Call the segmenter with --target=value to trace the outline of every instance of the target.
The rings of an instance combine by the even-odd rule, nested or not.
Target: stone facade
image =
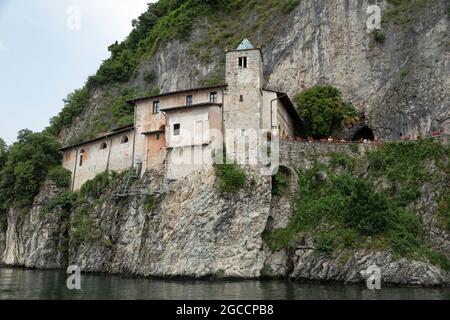
[[[72,172],[72,190],[79,190],[84,183],[93,178],[100,173],[109,170],[121,171],[125,170],[133,165],[134,132],[132,128],[128,128],[110,133],[98,138],[85,143],[63,149],[64,153],[63,162],[63,167]]]

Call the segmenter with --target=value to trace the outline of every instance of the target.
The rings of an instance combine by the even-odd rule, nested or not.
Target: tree
[[[342,94],[338,89],[331,86],[326,85],[324,86],[317,86],[307,90],[297,95],[295,99],[298,107],[298,110],[305,123],[308,134],[317,137],[322,137],[331,135],[332,131],[342,125],[342,121],[345,117],[347,125],[357,121],[356,111],[351,103],[345,104],[342,99]]]
[[[0,204],[5,210],[13,204],[22,209],[29,208],[32,204],[35,197],[39,191],[43,181],[46,179],[49,169],[61,163],[62,156],[59,150],[60,146],[57,140],[53,136],[42,133],[34,133],[29,130],[23,130],[19,132],[18,141],[11,146],[8,152],[8,156],[3,168],[0,173]]]
[[[6,161],[7,157],[8,148],[4,140],[0,138],[0,172],[3,167]]]

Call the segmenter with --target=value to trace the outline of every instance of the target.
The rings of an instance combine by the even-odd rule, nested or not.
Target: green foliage
[[[61,166],[55,166],[49,170],[48,177],[50,181],[54,182],[57,187],[60,188],[68,188],[71,184],[71,172],[65,169]]]
[[[425,160],[433,160],[438,162],[446,153],[445,148],[440,144],[430,139],[407,142],[397,142],[384,144],[378,149],[369,154],[369,161],[371,170],[375,173],[381,174],[385,176],[390,180],[394,182],[398,182],[408,187],[419,187],[422,182],[431,181],[432,177],[428,174],[423,165]]]
[[[157,76],[153,71],[149,71],[145,73],[143,78],[145,82],[150,83],[152,83],[156,81],[157,80]]]
[[[280,169],[277,173],[273,178],[272,194],[278,196],[282,196],[286,194],[288,192],[290,184],[291,179],[289,173]]]
[[[331,249],[339,245],[343,247],[353,246],[357,238],[380,237],[387,237],[393,249],[397,252],[408,252],[417,242],[420,230],[420,225],[415,215],[405,211],[393,197],[381,192],[375,192],[373,184],[368,180],[355,178],[347,174],[334,175],[329,171],[330,181],[326,183],[317,179],[317,172],[322,169],[317,167],[300,174],[300,188],[302,192],[297,201],[294,217],[287,228],[274,231],[270,237],[266,238],[272,249],[277,250],[290,245],[299,232],[312,232],[316,230],[322,230],[317,246],[319,251],[329,254]]]
[[[4,140],[0,138],[0,170],[3,168],[6,162],[8,154],[8,148]]]
[[[244,170],[240,168],[235,164],[227,164],[227,154],[225,149],[223,150],[216,156],[223,155],[223,164],[215,163],[215,169],[216,175],[218,179],[218,188],[220,192],[229,193],[236,193],[245,186],[246,174]]]
[[[62,156],[59,150],[60,146],[57,140],[53,137],[43,133],[34,133],[28,130],[23,130],[19,132],[18,141],[12,145],[9,150],[7,160],[0,174],[0,205],[5,210],[14,204],[18,209],[26,209],[31,206],[35,197],[38,193],[47,176],[49,169],[61,163]]]
[[[355,143],[351,143],[353,144],[349,144],[349,147],[352,152],[356,154],[360,153],[359,152],[359,145]]]
[[[62,128],[72,125],[74,119],[82,113],[87,107],[89,103],[90,99],[88,88],[84,87],[84,88],[76,90],[72,93],[68,95],[64,102],[64,106],[61,112],[50,120],[50,126],[45,131],[50,134],[57,135],[61,132]]]
[[[398,255],[410,258],[426,260],[447,270],[450,268],[450,263],[444,255],[432,250],[429,245],[423,238],[422,226],[417,216],[408,209],[421,195],[421,188],[424,183],[432,182],[434,177],[427,172],[425,165],[432,163],[438,173],[448,168],[449,149],[430,139],[405,143],[387,143],[370,153],[363,160],[333,153],[329,168],[322,164],[315,164],[313,168],[299,173],[299,193],[293,218],[287,228],[264,232],[263,239],[274,252],[283,248],[295,248],[297,243],[301,238],[310,237],[314,238],[317,251],[330,255],[338,249],[357,248],[376,248],[382,250],[391,250]],[[439,206],[439,216],[443,227],[450,227],[449,198],[446,192]],[[354,166],[355,161],[370,162],[370,169],[364,177],[353,175],[352,170],[336,171],[337,168]],[[386,190],[379,190],[375,183],[381,177],[390,181]],[[324,179],[323,171],[328,177]]]
[[[62,217],[67,218],[69,217],[72,211],[76,206],[78,198],[78,194],[71,192],[65,192],[50,199],[43,205],[40,211],[40,214],[45,215],[50,213],[59,212]]]
[[[216,165],[216,174],[218,178],[219,191],[227,193],[235,193],[244,187],[245,183],[246,177],[245,171],[241,169],[235,164],[223,164],[219,165]]]
[[[450,271],[450,262],[446,255],[442,253],[429,249],[426,248],[421,250],[421,255],[427,258],[432,264],[440,266],[443,270]]]
[[[386,39],[386,37],[383,31],[377,29],[372,33],[375,41],[380,43],[384,43]]]
[[[350,172],[354,170],[355,166],[355,159],[345,154],[341,153],[332,153],[331,155],[331,159],[330,164],[333,169],[342,168]]]
[[[422,11],[426,6],[436,1],[433,0],[386,0],[391,5],[386,11],[383,18],[384,22],[386,23],[391,21],[395,24],[401,26],[408,25],[412,25],[419,18]]]
[[[282,8],[282,12],[286,14],[291,12],[293,10],[300,4],[300,0],[283,0]]]
[[[336,247],[335,238],[332,234],[328,233],[321,233],[319,236],[314,239],[317,251],[321,253],[323,253],[327,255],[331,255],[335,249]]]
[[[97,175],[94,179],[88,181],[81,187],[80,194],[83,197],[88,198],[92,198],[96,199],[100,197],[107,189],[112,181],[117,177],[117,173],[113,171],[107,171]]]
[[[70,239],[76,243],[87,241],[93,241],[97,240],[101,237],[98,232],[95,228],[95,222],[91,214],[94,211],[92,205],[85,199],[81,198],[78,202],[73,218],[71,222],[69,233]]]
[[[442,227],[446,230],[450,232],[450,196],[447,191],[447,195],[443,197],[439,204],[438,214],[441,221]]]
[[[149,212],[157,208],[159,204],[158,197],[152,194],[150,194],[145,197],[144,206],[144,210],[147,212]]]
[[[327,85],[323,86],[317,86],[306,90],[299,94],[295,98],[299,112],[305,122],[306,128],[308,134],[317,137],[330,136],[333,130],[340,127],[345,116],[348,124],[355,120],[356,111],[351,103],[344,104],[341,93],[338,89]]]

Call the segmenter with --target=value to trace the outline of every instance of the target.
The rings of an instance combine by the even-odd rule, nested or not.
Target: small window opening
[[[100,150],[104,150],[108,148],[106,147],[108,147],[106,143],[102,143],[100,147]]]
[[[242,68],[247,68],[247,57],[239,57],[239,67]]]
[[[156,140],[160,140],[160,135],[158,132],[156,135]]]
[[[85,150],[81,150],[79,160],[79,166],[81,167],[83,165],[84,157]]]
[[[242,95],[240,95],[239,100],[241,102],[245,101],[244,100],[244,96]]]
[[[160,102],[158,101],[153,101],[153,114],[158,114],[160,111]]]
[[[192,95],[188,95],[186,98],[186,105],[188,106],[192,106],[193,102],[193,97]]]
[[[125,144],[129,142],[129,140],[128,136],[123,136],[121,139],[121,144]]]
[[[174,136],[179,136],[180,134],[181,128],[180,124],[175,124],[174,127]]]
[[[210,103],[217,103],[217,92],[211,92],[210,95]]]

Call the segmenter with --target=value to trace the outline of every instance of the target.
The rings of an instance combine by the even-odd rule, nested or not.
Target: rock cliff
[[[381,268],[384,282],[393,284],[430,286],[450,283],[449,274],[437,264],[425,259],[403,257],[383,248],[346,249],[336,251],[332,256],[320,253],[313,237],[308,237],[293,247],[272,251],[263,239],[266,230],[285,228],[293,218],[296,197],[302,194],[294,175],[288,191],[280,196],[273,195],[272,177],[262,177],[251,169],[247,173],[245,188],[235,194],[223,194],[217,190],[215,172],[211,170],[177,181],[166,183],[163,177],[151,171],[133,184],[128,197],[122,198],[115,196],[121,193],[126,180],[125,175],[114,178],[108,186],[85,199],[87,210],[79,203],[68,216],[61,212],[61,208],[45,213],[42,208],[46,201],[64,192],[47,183],[30,212],[25,214],[11,210],[8,219],[7,246],[4,256],[5,264],[35,268],[63,268],[69,265],[78,265],[86,272],[103,272],[167,278],[176,277],[256,278],[263,277],[287,277],[298,280],[338,281],[356,283],[365,281],[361,273],[374,264]],[[432,184],[423,184],[423,195],[415,201],[412,207],[423,223],[425,235],[422,241],[430,241],[434,249],[448,256],[450,244],[448,232],[440,225],[437,204],[445,193],[448,180],[447,174],[441,173],[441,177]],[[351,154],[361,159],[376,146],[360,145],[356,149],[347,145],[312,144],[283,142],[280,150],[282,167],[291,171],[310,168],[317,162],[329,164],[334,154]],[[158,190],[158,196],[152,196],[152,204],[147,206],[147,197]],[[366,174],[367,167],[363,165],[361,174]]]
[[[288,13],[282,13],[269,7],[265,12],[243,12],[238,26],[234,27],[227,17],[220,17],[224,21],[221,25],[210,18],[198,19],[188,40],[172,40],[158,47],[154,54],[141,60],[130,80],[123,86],[143,94],[151,88],[157,88],[162,92],[190,88],[213,82],[224,82],[224,52],[227,39],[236,35],[247,36],[256,45],[261,45],[265,63],[264,72],[267,87],[289,93],[291,97],[303,90],[319,83],[326,83],[341,89],[346,101],[352,101],[357,108],[367,116],[367,123],[381,139],[398,139],[402,136],[425,136],[433,130],[442,130],[449,127],[448,114],[450,83],[450,66],[448,0],[422,1],[403,1],[397,6],[381,1],[383,42],[376,42],[373,34],[367,31],[366,23],[368,19],[367,8],[374,2],[367,0],[353,1],[343,0],[333,1],[319,0],[315,1],[302,1]],[[98,114],[111,107],[104,96],[120,94],[120,86],[103,86],[93,90],[88,106],[72,125],[65,127],[61,134],[63,144],[91,128]],[[148,74],[155,75],[150,84],[145,80]]]
[[[83,270],[160,277],[226,277],[253,278],[264,276],[309,280],[362,281],[361,272],[374,263],[380,265],[386,283],[436,285],[450,282],[447,272],[429,262],[399,257],[389,251],[362,249],[338,252],[333,257],[318,254],[312,238],[294,248],[272,251],[263,240],[264,230],[287,227],[292,217],[294,206],[292,198],[272,196],[272,180],[252,172],[248,173],[245,189],[234,195],[220,194],[215,187],[215,174],[211,171],[166,185],[163,178],[150,172],[132,188],[136,195],[121,199],[115,197],[126,182],[119,179],[95,197],[88,197],[86,212],[43,212],[42,206],[62,191],[47,183],[36,198],[32,209],[26,213],[11,209],[8,215],[8,230],[5,237],[0,233],[0,256],[6,264],[34,268],[62,268],[70,264],[78,264]],[[250,38],[254,44],[262,46],[265,63],[264,72],[267,86],[294,95],[303,89],[321,83],[328,83],[342,90],[345,100],[352,101],[359,110],[366,113],[368,123],[379,138],[394,139],[407,135],[422,135],[448,126],[448,112],[450,85],[448,0],[410,1],[417,7],[401,6],[407,12],[399,12],[395,6],[382,2],[384,42],[378,42],[366,31],[367,7],[373,0],[303,1],[286,14],[271,9],[262,22],[257,11],[245,14],[233,33]],[[164,92],[198,86],[222,78],[224,44],[220,41],[209,41],[212,34],[225,34],[230,26],[205,19],[198,19],[188,39],[169,41],[141,60],[130,79],[125,84],[99,86],[91,90],[88,106],[60,134],[61,144],[67,144],[82,133],[90,130],[98,119],[110,114],[110,101],[104,97],[118,95],[125,87],[141,93],[154,87]],[[422,184],[422,195],[411,207],[421,220],[426,240],[432,243],[434,249],[450,257],[449,234],[440,227],[437,213],[439,200],[448,186],[448,173],[440,172],[441,178],[435,185]],[[347,146],[288,144],[282,148],[284,165],[292,171],[307,168],[317,161],[328,163],[333,152],[353,153]],[[145,205],[146,194],[156,190],[164,190],[155,207],[149,208]],[[291,194],[301,194],[294,181],[291,186]],[[146,77],[150,72],[157,76],[150,83]],[[369,147],[360,146],[358,152],[363,155]]]

